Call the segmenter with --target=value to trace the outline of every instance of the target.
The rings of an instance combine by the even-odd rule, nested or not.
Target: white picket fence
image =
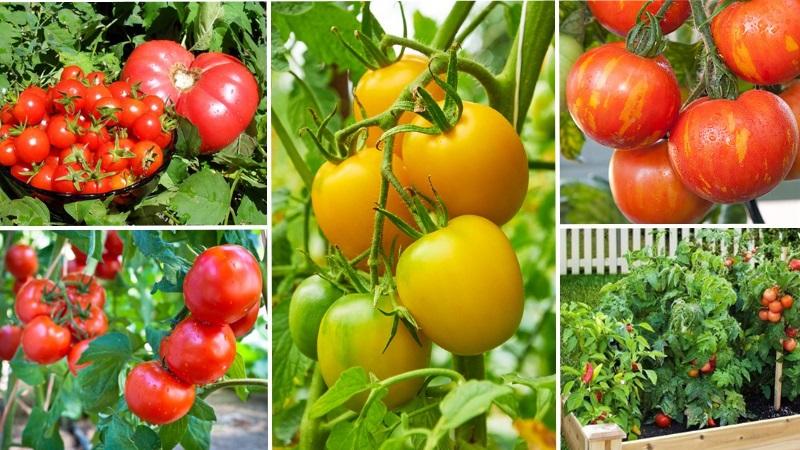
[[[560,243],[559,266],[560,274],[606,274],[627,273],[629,269],[625,256],[629,251],[641,249],[655,244],[655,248],[661,253],[666,251],[670,255],[674,255],[680,241],[684,239],[701,240],[695,235],[696,228],[592,228],[564,227],[560,230]],[[727,254],[726,249],[721,245],[720,254]],[[659,235],[656,243],[657,231],[666,231]]]

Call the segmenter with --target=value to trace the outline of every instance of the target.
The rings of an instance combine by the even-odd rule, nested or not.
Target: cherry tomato
[[[75,193],[81,191],[83,183],[88,178],[86,172],[82,169],[80,164],[75,163],[59,164],[53,174],[52,184],[51,189],[57,192],[68,193]]]
[[[609,166],[609,183],[614,200],[621,212],[633,223],[696,223],[704,218],[714,204],[696,195],[684,186],[670,164],[667,147],[667,141],[662,140],[652,146],[628,150],[618,150],[613,153]]]
[[[39,124],[45,116],[46,112],[46,101],[36,94],[28,91],[23,91],[19,96],[17,102],[13,107],[12,112],[17,122],[31,126]]]
[[[94,71],[87,74],[85,78],[87,82],[90,86],[100,86],[104,85],[105,81],[105,74],[100,71]]]
[[[76,377],[78,376],[78,372],[92,364],[88,362],[77,364],[82,355],[89,346],[93,339],[85,339],[73,345],[69,353],[67,358],[69,370],[72,375]]]
[[[647,1],[643,0],[618,0],[614,1],[604,0],[587,0],[588,7],[601,25],[610,31],[620,36],[626,36],[637,22],[637,15]],[[688,0],[676,0],[669,6],[664,17],[660,22],[662,33],[667,34],[677,29],[684,23],[691,13],[690,5]],[[649,3],[646,10],[654,15],[658,12],[665,1],[657,0]],[[646,15],[642,13],[641,18],[646,19]]]
[[[17,164],[18,160],[16,153],[16,149],[14,144],[13,139],[4,139],[0,144],[0,165],[7,167]]]
[[[362,107],[367,117],[375,116],[389,109],[405,88],[424,72],[428,70],[428,59],[415,55],[404,55],[403,58],[387,66],[374,70],[367,70],[357,83],[354,92],[356,99],[353,104],[353,108],[356,120],[362,120],[364,116],[361,111]],[[383,130],[377,127],[368,128],[367,146],[374,147]],[[426,90],[437,100],[444,100],[444,92],[434,81],[426,85]],[[410,123],[415,116],[412,112],[404,112],[398,122],[402,124]],[[396,154],[401,157],[404,145],[401,138],[396,137],[394,147]]]
[[[122,104],[120,100],[115,98],[109,98],[105,97],[98,100],[93,106],[92,117],[102,121],[109,126],[113,126],[118,123],[122,114]]]
[[[422,330],[434,343],[457,355],[476,355],[495,348],[513,336],[522,318],[524,295],[521,269],[511,244],[498,226],[483,217],[468,215],[455,218],[445,227],[424,236],[411,245],[402,253],[398,262],[396,280],[400,300],[409,310]],[[442,283],[442,280],[458,280],[458,283]]]
[[[51,90],[51,95],[55,110],[60,113],[74,114],[80,112],[83,108],[86,89],[81,82],[74,79],[68,79],[58,82]]]
[[[728,67],[739,77],[754,84],[769,85],[787,82],[800,75],[800,16],[797,12],[799,6],[797,0],[752,0],[745,2],[733,2],[714,17],[711,23],[712,36],[719,52]]]
[[[179,380],[168,372],[155,360],[138,364],[129,374],[126,380],[124,394],[127,405],[131,412],[141,419],[155,425],[163,425],[174,422],[187,414],[194,403],[195,397],[195,387]]]
[[[669,143],[669,154],[672,166],[686,187],[699,196],[715,203],[737,203],[752,200],[770,191],[785,178],[797,157],[798,125],[788,105],[777,96],[767,91],[752,90],[744,93],[736,100],[702,98],[689,105],[684,111],[670,134]]]
[[[326,312],[333,303],[342,296],[343,292],[330,282],[317,275],[306,278],[300,283],[292,295],[289,310],[289,327],[292,339],[299,350],[311,359],[317,360],[317,340],[321,321]]]
[[[96,124],[85,129],[79,137],[78,141],[86,146],[90,151],[94,152],[104,143],[109,141],[110,137],[105,126],[100,124]]]
[[[38,257],[35,249],[25,244],[15,244],[10,246],[5,256],[5,262],[6,268],[16,279],[26,279],[35,275],[38,268]]]
[[[131,97],[131,87],[129,83],[125,81],[115,81],[108,85],[108,88],[112,94],[115,99],[121,100],[126,98]]]
[[[114,191],[123,189],[129,186],[132,182],[131,177],[131,173],[126,169],[107,178],[110,191]]]
[[[660,428],[669,428],[671,425],[672,421],[670,417],[666,415],[662,412],[658,413],[657,413],[654,420],[656,425]]]
[[[80,193],[85,194],[96,194],[101,193],[99,187],[98,180],[89,179],[80,186]]]
[[[146,105],[140,100],[132,98],[126,98],[121,101],[121,114],[119,117],[119,124],[124,127],[128,128],[132,127],[133,123],[143,114],[147,111]]]
[[[652,59],[641,57],[626,50],[624,43],[616,42],[597,47],[583,54],[574,64],[568,75],[566,92],[568,109],[576,123],[583,132],[602,145],[623,149],[649,146],[664,137],[677,118],[681,102],[679,85],[668,61],[662,56]]]
[[[32,175],[30,175],[32,168],[28,163],[22,163],[18,162],[18,163],[12,166],[10,170],[13,177],[19,180],[27,183]]]
[[[104,307],[106,299],[105,289],[101,286],[95,278],[89,275],[81,273],[71,273],[61,278],[66,288],[66,294],[68,299],[75,304],[79,305],[83,308],[87,308],[91,306],[101,309]]]
[[[101,167],[104,171],[111,172],[121,171],[129,167],[131,159],[135,156],[132,150],[134,145],[133,141],[126,139],[119,139],[115,142],[107,142],[101,145],[98,151],[98,157],[101,161]]]
[[[259,303],[250,308],[244,317],[230,324],[230,326],[237,340],[249,334],[253,329],[257,321],[261,304]]]
[[[796,120],[800,124],[800,81],[792,81],[786,88],[780,95],[780,96],[790,107]],[[793,180],[800,179],[800,150],[789,173],[786,177],[787,180]],[[0,147],[0,153],[2,153],[2,147]]]
[[[57,166],[50,164],[45,164],[38,168],[36,172],[29,181],[30,185],[39,189],[48,190],[52,190],[53,175]]]
[[[71,337],[70,332],[67,328],[54,323],[50,317],[46,316],[37,316],[24,327],[21,338],[22,348],[27,358],[32,361],[41,364],[51,364],[57,362],[68,354],[71,346]]]
[[[62,150],[59,154],[59,161],[64,164],[78,163],[78,170],[83,166],[92,167],[95,161],[93,153],[89,150],[85,144],[76,144]]]
[[[20,327],[13,325],[5,325],[0,327],[0,360],[10,361],[16,353],[19,347],[22,331]]]
[[[99,85],[90,85],[85,91],[83,108],[83,112],[88,115],[95,111],[94,107],[99,100],[105,98],[112,98],[112,92],[105,86],[101,84]]]
[[[63,115],[56,115],[51,118],[46,130],[49,142],[52,147],[63,149],[67,148],[77,142],[77,137],[76,133],[77,129],[77,125],[75,121],[70,121]]]
[[[134,157],[130,163],[132,172],[139,177],[148,177],[155,173],[163,164],[163,151],[155,142],[143,140],[136,143],[132,150]]]
[[[74,65],[66,66],[62,69],[62,71],[60,78],[61,81],[66,80],[79,80],[83,78],[84,74],[81,68]]]
[[[103,259],[96,267],[95,271],[95,275],[99,278],[109,280],[113,280],[121,269],[121,262],[119,258],[111,258],[109,259]]]
[[[124,249],[124,243],[121,238],[118,232],[114,230],[108,232],[104,245],[104,256],[113,257],[118,257],[123,253]]]
[[[262,294],[262,274],[260,264],[249,251],[239,245],[219,245],[206,250],[197,257],[184,279],[183,286],[185,305],[196,319],[213,323],[232,323],[244,317],[252,306],[258,303]]]
[[[156,113],[148,111],[140,116],[133,124],[132,129],[133,133],[138,139],[143,140],[152,141],[160,136],[162,131],[161,124],[159,117]]]
[[[393,338],[389,341],[393,331],[394,319],[383,314],[379,311],[391,311],[391,304],[386,297],[379,298],[378,304],[374,306],[371,294],[351,294],[339,298],[326,312],[320,324],[317,347],[319,359],[319,367],[327,386],[333,386],[344,371],[352,367],[361,367],[378,378],[383,379],[406,372],[428,367],[432,343],[422,333],[418,333],[421,345],[417,343],[409,330],[404,325],[399,325]],[[415,397],[422,386],[424,379],[417,377],[392,385],[383,400],[387,407],[393,408],[403,405]],[[350,409],[359,410],[366,399],[366,394],[361,393],[346,404]]]
[[[404,138],[404,154],[403,159],[413,187],[430,198],[435,198],[431,184],[445,204],[450,217],[471,214],[483,216],[501,225],[511,219],[520,208],[527,193],[529,174],[527,159],[522,142],[511,124],[497,111],[487,106],[464,101],[462,116],[452,129],[440,135],[429,135],[421,133],[407,133]],[[412,125],[431,126],[428,122],[420,116],[412,121]]]
[[[234,361],[236,354],[236,338],[229,325],[225,324],[201,322],[189,317],[177,325],[169,336],[162,341],[160,352],[168,369],[178,378],[188,383],[202,385],[209,384],[223,377]]]
[[[159,97],[155,95],[147,95],[142,98],[142,102],[146,105],[148,111],[153,112],[157,117],[163,114],[165,106],[164,101]]]
[[[168,149],[171,143],[173,135],[172,131],[162,131],[156,139],[152,140],[157,144],[163,149]]]
[[[28,323],[38,316],[44,315],[49,316],[54,309],[56,300],[60,294],[59,290],[52,281],[45,279],[31,279],[20,287],[16,295],[15,304],[15,312],[19,320],[24,324]]]
[[[359,255],[370,247],[374,226],[374,208],[379,196],[381,177],[380,169],[382,153],[375,148],[367,147],[338,164],[327,162],[322,165],[315,175],[312,187],[312,207],[321,231],[332,244],[338,246],[347,259],[352,259]],[[412,240],[400,231],[396,226],[387,220],[384,225],[382,245],[385,253],[389,254],[393,242],[397,242],[395,248],[405,247]],[[386,206],[389,211],[404,219],[408,224],[413,222],[412,216],[395,190],[390,189]],[[406,186],[410,184],[405,166],[399,158],[393,158],[393,172],[402,185]]]
[[[15,138],[16,157],[20,160],[29,163],[35,163],[43,161],[48,156],[50,149],[50,145],[49,140],[45,131],[38,128],[27,128]]]
[[[32,94],[37,96],[46,102],[49,101],[49,96],[46,90],[39,86],[34,85],[30,85],[22,92]]]

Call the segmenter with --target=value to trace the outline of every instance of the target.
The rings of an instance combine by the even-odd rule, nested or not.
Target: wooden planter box
[[[800,415],[796,415],[681,433],[632,441],[623,441],[625,434],[623,430],[615,424],[581,426],[573,414],[562,416],[562,435],[567,446],[572,450],[787,450],[800,449]]]

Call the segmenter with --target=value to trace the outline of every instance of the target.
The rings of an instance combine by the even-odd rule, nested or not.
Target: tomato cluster
[[[69,194],[102,194],[122,189],[154,174],[164,163],[165,151],[172,144],[174,123],[162,100],[156,95],[141,95],[137,85],[124,81],[107,82],[103,72],[92,72],[85,74],[78,66],[65,66],[61,72],[60,79],[51,86],[30,86],[21,91],[15,101],[5,104],[0,110],[0,165],[9,167],[12,176],[38,189]]]
[[[181,321],[161,343],[160,356],[163,362],[150,361],[139,364],[128,375],[125,385],[125,398],[131,412],[143,420],[156,425],[171,423],[186,415],[194,403],[196,385],[209,384],[224,376],[234,361],[236,354],[236,338],[246,335],[253,328],[257,318],[262,292],[262,273],[258,261],[245,248],[234,245],[222,245],[210,248],[198,256],[185,278],[183,287],[185,303],[190,315]]]
[[[112,230],[108,232],[104,245],[102,256],[95,269],[95,276],[108,280],[113,280],[122,267],[122,255],[124,248],[124,244],[117,231]],[[72,250],[76,258],[69,261],[69,271],[74,272],[81,272],[87,263],[87,255],[74,245],[72,245]]]
[[[761,308],[758,313],[759,319],[766,322],[777,323],[781,321],[784,311],[789,309],[793,306],[794,298],[787,293],[782,292],[780,286],[772,286],[764,291],[761,298]]]

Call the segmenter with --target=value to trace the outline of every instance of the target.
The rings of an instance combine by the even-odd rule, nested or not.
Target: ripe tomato
[[[67,298],[72,302],[79,305],[83,308],[87,308],[93,306],[102,309],[106,301],[106,294],[105,290],[97,281],[94,277],[81,273],[71,273],[63,277],[62,280],[65,286]]]
[[[75,144],[70,147],[63,149],[59,154],[59,161],[63,164],[70,164],[74,165],[77,163],[76,169],[82,169],[83,166],[92,167],[95,161],[95,154],[89,150],[86,144]]]
[[[30,185],[39,189],[46,190],[52,190],[52,185],[53,177],[56,167],[55,165],[47,164],[42,165],[30,179],[29,182]]]
[[[359,255],[370,247],[374,226],[374,208],[378,200],[381,177],[380,168],[383,153],[372,147],[367,147],[338,164],[327,162],[322,165],[315,175],[311,192],[312,207],[321,231],[332,244],[338,246],[348,259],[352,259]],[[395,248],[404,247],[412,240],[386,219],[382,239],[384,253],[389,254],[393,242],[397,241]],[[395,190],[390,188],[386,205],[386,209],[412,224],[413,220],[410,213]],[[405,166],[399,158],[393,157],[393,172],[404,187],[410,184]]]
[[[767,319],[769,322],[776,323],[781,321],[782,315],[780,312],[775,312],[768,310],[767,313]]]
[[[5,325],[0,328],[0,360],[10,361],[16,353],[20,343],[22,329],[18,326],[12,325]]]
[[[133,133],[138,139],[152,141],[157,138],[162,133],[161,124],[158,114],[148,111],[141,115],[133,124],[132,129]]]
[[[637,15],[646,2],[645,0],[618,0],[614,1],[604,0],[586,0],[589,8],[594,16],[603,27],[620,36],[626,36],[637,22]],[[667,34],[677,29],[684,23],[691,13],[690,5],[688,0],[676,0],[669,7],[660,23],[663,33]],[[655,15],[663,4],[664,0],[658,0],[651,2],[645,10]],[[645,13],[638,17],[646,18]]]
[[[4,139],[0,144],[0,165],[7,167],[13,166],[17,163],[18,159],[16,155],[16,150],[13,139]]]
[[[81,82],[74,79],[68,79],[58,82],[51,90],[51,99],[56,111],[60,113],[74,114],[80,112],[83,108],[86,89]]]
[[[112,92],[105,86],[101,84],[99,85],[90,85],[85,91],[83,108],[83,112],[88,115],[92,113],[97,102],[103,98],[112,98]]]
[[[343,292],[330,282],[317,275],[306,278],[300,283],[292,295],[289,310],[289,327],[292,339],[297,347],[303,354],[312,359],[317,360],[317,340],[321,321],[327,310],[336,300],[342,296]]]
[[[49,140],[45,131],[39,128],[26,128],[20,135],[15,138],[16,157],[20,160],[29,163],[37,163],[42,161],[48,156],[50,149],[50,145]]]
[[[104,244],[104,251],[103,256],[116,258],[122,254],[124,250],[124,243],[120,237],[118,232],[114,230],[110,230],[107,235]]]
[[[37,94],[27,91],[23,91],[19,96],[17,101],[12,110],[15,120],[19,123],[29,126],[33,126],[39,124],[45,116],[46,112],[46,105],[47,101],[43,99]]]
[[[252,331],[257,321],[261,304],[259,303],[249,309],[246,315],[242,318],[230,324],[230,327],[237,339],[244,337]]]
[[[617,206],[627,219],[634,223],[698,223],[714,205],[699,197],[686,188],[672,169],[669,159],[667,141],[663,140],[650,146],[637,149],[614,151],[609,166],[609,181],[613,197]]]
[[[739,77],[753,84],[768,85],[787,82],[800,75],[800,16],[796,13],[800,5],[796,0],[751,0],[747,2],[736,2],[732,3],[715,16],[711,23],[712,36],[720,54],[728,67]]]
[[[129,167],[132,158],[135,156],[132,150],[135,144],[132,140],[126,138],[118,139],[117,137],[116,141],[103,143],[98,150],[97,154],[101,162],[101,168],[107,172],[114,172],[121,171]]]
[[[188,51],[175,42],[163,40],[153,40],[140,45],[130,55],[121,73],[121,78],[132,83],[140,83],[140,90],[146,94],[156,95],[166,102],[174,103],[176,112],[185,117],[197,127],[202,140],[201,152],[210,153],[221,149],[231,143],[245,130],[252,120],[260,100],[257,83],[251,72],[237,59],[226,54],[212,52],[201,54],[196,58]]]
[[[777,96],[767,91],[753,90],[744,93],[736,100],[702,98],[690,104],[683,112],[669,136],[669,153],[672,166],[686,187],[699,196],[715,203],[736,203],[749,201],[768,192],[781,182],[789,171],[797,155],[798,125],[786,103]]]
[[[15,311],[18,318],[23,324],[30,323],[36,316],[46,316],[50,315],[54,308],[54,301],[60,294],[59,290],[52,281],[45,279],[31,279],[20,287],[16,295],[15,304]]]
[[[409,133],[404,136],[404,161],[413,187],[433,199],[431,184],[446,205],[450,217],[471,214],[483,216],[500,225],[511,219],[521,206],[527,192],[529,173],[526,154],[522,142],[511,124],[497,111],[487,106],[464,101],[462,117],[452,129],[440,135],[431,135],[420,133]],[[413,125],[431,126],[426,120],[420,116],[412,121]]]
[[[252,306],[258,303],[262,294],[262,272],[258,262],[249,251],[240,246],[227,244],[209,248],[199,255],[186,275],[183,284],[185,305],[196,319],[213,323],[232,323],[244,317]]]
[[[77,129],[77,125],[74,121],[70,121],[63,115],[56,115],[51,118],[46,130],[49,142],[52,147],[63,149],[68,148],[77,142],[77,137],[76,133]]]
[[[236,338],[229,325],[225,324],[201,322],[189,317],[177,325],[169,336],[162,341],[160,352],[168,369],[178,378],[188,383],[202,385],[209,384],[223,377],[234,361],[236,354]]]
[[[102,309],[92,305],[87,312],[76,317],[73,317],[74,325],[70,324],[69,327],[73,335],[81,339],[86,339],[91,338],[105,334],[108,330],[108,320],[106,314]]]
[[[108,131],[104,125],[100,124],[93,124],[83,130],[78,139],[79,142],[84,145],[92,152],[96,151],[102,144],[109,141],[110,137]]]
[[[405,88],[428,68],[428,59],[417,55],[404,55],[403,58],[387,66],[374,70],[367,70],[358,81],[354,90],[354,94],[357,100],[352,103],[356,121],[364,118],[361,111],[362,106],[367,117],[375,116],[389,109]],[[445,96],[444,92],[435,82],[431,82],[425,87],[435,100],[442,100]],[[374,147],[383,130],[377,127],[368,128],[367,146]],[[406,124],[411,122],[416,115],[410,112],[404,112],[400,117],[398,124]],[[400,136],[395,138],[394,150],[398,156],[402,156],[403,140]]]
[[[780,302],[782,306],[784,309],[788,309],[792,307],[793,303],[793,298],[792,296],[787,294],[781,297]]]
[[[764,321],[768,321],[769,319],[769,312],[768,308],[761,308],[759,311],[758,316],[760,320]]]
[[[131,173],[126,169],[107,178],[108,182],[109,190],[114,191],[124,189],[132,183]]]
[[[19,162],[12,166],[10,170],[13,177],[17,179],[27,183],[31,177],[32,172],[32,168],[30,164],[26,163]]]
[[[130,84],[126,81],[119,80],[111,83],[108,86],[109,91],[112,93],[113,98],[120,100],[127,98],[132,96]]]
[[[69,329],[63,326],[57,324],[48,316],[37,316],[32,321],[25,325],[22,334],[21,341],[23,350],[27,358],[32,361],[41,364],[50,364],[58,361],[68,354],[71,346],[71,337]]]
[[[35,275],[38,268],[38,257],[35,249],[25,244],[15,244],[10,246],[5,256],[6,269],[17,279],[26,279]]]
[[[784,350],[788,353],[792,353],[795,349],[797,346],[797,341],[793,338],[787,338],[782,341],[782,345]]]
[[[81,68],[74,65],[66,66],[62,69],[62,71],[60,78],[61,81],[70,79],[79,80],[83,78],[84,74]]]
[[[122,115],[122,101],[116,98],[107,98],[105,97],[100,99],[93,105],[92,116],[93,117],[100,120],[108,126],[113,126],[118,123]]]
[[[408,329],[404,325],[399,325],[394,336],[390,342],[394,319],[381,313],[391,309],[391,304],[386,297],[379,299],[377,305],[373,305],[372,294],[351,294],[342,297],[333,304],[325,314],[320,325],[317,345],[320,371],[327,385],[333,386],[343,371],[353,367],[361,367],[378,378],[383,379],[406,372],[427,367],[430,359],[431,343],[422,333],[417,333],[422,345],[416,342]],[[401,406],[414,398],[423,384],[423,378],[413,378],[391,386],[387,396],[382,399],[389,409]],[[367,398],[366,394],[362,393],[349,401],[347,405],[354,410],[359,410]]]
[[[83,184],[88,176],[78,163],[59,164],[53,173],[51,189],[54,191],[64,193],[75,193],[81,191]]]
[[[105,74],[100,71],[94,71],[87,74],[85,78],[86,82],[91,86],[100,86],[104,85],[105,81]]]
[[[159,116],[163,114],[165,106],[164,101],[159,97],[155,95],[147,95],[142,98],[142,102],[147,106],[147,110],[153,113],[157,116]]]
[[[792,81],[780,95],[781,98],[788,104],[792,111],[796,121],[800,122],[800,81]],[[791,180],[800,179],[800,151],[799,151],[792,167],[786,177],[787,180]]]
[[[121,269],[121,262],[119,257],[113,257],[115,258],[104,259],[97,264],[95,271],[95,276],[102,279],[111,280],[115,279],[116,275]]]
[[[134,174],[140,177],[148,177],[155,173],[163,164],[163,150],[153,141],[143,140],[136,143],[132,150],[134,156],[130,163],[131,169]]]
[[[162,131],[156,139],[152,140],[157,144],[163,149],[167,149],[171,144],[173,135],[172,131]]]
[[[79,371],[91,365],[90,361],[81,364],[77,364],[82,355],[89,346],[93,339],[85,339],[73,345],[69,353],[67,358],[69,370],[73,376],[77,377]]]
[[[396,279],[398,293],[402,303],[407,307],[424,333],[436,344],[457,355],[476,355],[495,348],[513,336],[522,318],[524,296],[521,269],[511,244],[498,226],[483,217],[467,215],[455,218],[445,227],[422,237],[403,252],[398,262]],[[444,284],[443,280],[458,281]]]
[[[147,111],[146,105],[140,100],[133,98],[126,98],[121,101],[121,112],[119,118],[119,125],[128,128],[132,127],[133,123],[143,114]]]
[[[130,411],[141,419],[155,425],[162,425],[174,422],[187,414],[194,403],[195,397],[195,386],[180,381],[163,368],[156,360],[138,364],[129,374],[126,380],[124,394],[126,402]]]
[[[641,57],[626,50],[624,43],[616,42],[597,47],[583,54],[573,66],[568,75],[566,93],[569,112],[582,131],[600,144],[615,148],[630,148],[643,147],[654,143],[664,137],[678,116],[681,100],[678,82],[668,61],[662,56],[652,59]]]

